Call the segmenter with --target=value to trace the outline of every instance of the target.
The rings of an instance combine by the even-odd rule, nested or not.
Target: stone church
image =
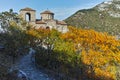
[[[63,21],[61,21],[54,19],[54,13],[48,10],[45,11],[40,13],[41,17],[41,19],[36,19],[36,10],[34,10],[30,8],[25,8],[20,10],[20,15],[24,20],[29,21],[27,22],[34,26],[35,29],[44,28],[48,29],[52,29],[52,28],[57,30],[63,33],[67,32],[68,31],[67,24]]]

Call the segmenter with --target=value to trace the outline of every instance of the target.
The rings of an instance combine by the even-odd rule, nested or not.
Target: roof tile
[[[26,8],[19,10],[22,11],[37,11],[32,9],[33,8],[26,7]]]
[[[40,14],[54,14],[54,13],[48,10],[45,11]]]

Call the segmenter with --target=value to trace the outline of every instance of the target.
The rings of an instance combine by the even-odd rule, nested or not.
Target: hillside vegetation
[[[100,31],[105,31],[105,30],[110,33],[112,32],[108,30],[113,30],[114,34],[118,34],[119,32],[119,18],[112,17],[107,15],[110,14],[105,12],[107,11],[102,11],[102,13],[98,13],[100,12],[95,9],[97,8],[93,8],[93,9],[86,10],[82,10],[81,9],[82,13],[77,12],[77,14],[83,15],[79,17],[76,17],[80,15],[76,15],[75,19],[76,18],[80,18],[81,19],[77,21],[76,19],[74,20],[77,25],[76,26],[80,23],[77,22],[81,22],[83,23],[79,25],[83,28],[92,28],[90,29],[79,29],[74,27],[69,26],[69,31],[65,33],[61,33],[56,30],[52,29],[52,30],[40,28],[38,29],[32,28],[31,25],[27,25],[27,23],[20,19],[19,18],[19,22],[15,20],[14,19],[12,15],[10,15],[14,13],[12,11],[8,12],[2,13],[4,15],[0,15],[3,23],[6,22],[2,27],[3,27],[4,31],[0,33],[0,44],[4,45],[5,49],[5,55],[9,55],[14,58],[10,58],[10,61],[14,63],[16,59],[17,58],[21,55],[25,55],[22,53],[27,53],[28,48],[32,47],[35,51],[36,49],[35,59],[37,67],[43,67],[50,70],[56,74],[57,74],[57,79],[55,80],[119,80],[120,78],[120,71],[119,73],[120,68],[119,63],[120,65],[120,40],[118,40],[113,36],[112,36],[105,32],[97,32]],[[0,71],[5,70],[3,71],[6,73],[0,73],[0,80],[5,80],[3,78],[6,74],[7,69],[4,70],[4,67],[0,65]],[[117,22],[118,23],[115,27],[111,26],[109,26]],[[5,57],[2,63],[5,63],[6,58],[9,58],[2,55]],[[8,19],[9,16],[11,21],[7,20],[6,21],[6,17]],[[101,27],[101,24],[106,24],[105,26],[103,25]],[[2,51],[0,54],[4,54]],[[95,24],[90,24],[93,22]],[[0,60],[2,60],[1,55],[0,59],[1,58]],[[17,17],[16,14],[14,17]],[[97,30],[99,31],[94,31]]]
[[[104,2],[98,5],[93,8],[89,9],[85,9],[77,11],[76,13],[69,17],[65,20],[68,24],[69,25],[70,25],[80,28],[78,27],[83,28],[88,28],[93,29],[97,31],[108,32],[110,34],[114,35],[118,35],[120,32],[120,1],[114,0],[112,1]]]
[[[45,29],[46,30],[42,29],[36,30],[30,29],[28,32],[28,34],[32,35],[34,37],[34,41],[31,42],[37,45],[34,46],[34,47],[37,51],[36,57],[35,58],[38,65],[51,70],[55,72],[60,76],[62,76],[63,77],[56,80],[60,80],[103,80],[115,80],[117,79],[119,74],[115,74],[118,73],[117,68],[117,66],[120,62],[120,48],[119,50],[120,45],[120,41],[115,39],[115,37],[113,36],[108,35],[107,33],[103,33],[97,32],[93,30],[89,30],[79,29],[71,27],[69,27],[69,32],[62,34],[55,30],[50,31]],[[41,42],[39,44],[45,43],[43,44],[46,45],[47,48],[40,46],[36,42],[36,40]],[[64,77],[63,75],[64,73]]]

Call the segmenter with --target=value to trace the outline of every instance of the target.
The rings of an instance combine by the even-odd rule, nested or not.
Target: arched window
[[[47,25],[46,29],[50,29],[49,25],[48,27]]]
[[[42,16],[41,19],[42,21]]]
[[[25,18],[27,22],[31,21],[31,14],[30,13],[26,13]]]

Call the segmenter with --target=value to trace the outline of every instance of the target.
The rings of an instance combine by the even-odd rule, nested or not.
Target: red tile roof
[[[30,8],[26,7],[26,8],[19,10],[22,11],[37,11]]]
[[[40,14],[53,14],[54,16],[54,13],[48,10],[45,11]]]

